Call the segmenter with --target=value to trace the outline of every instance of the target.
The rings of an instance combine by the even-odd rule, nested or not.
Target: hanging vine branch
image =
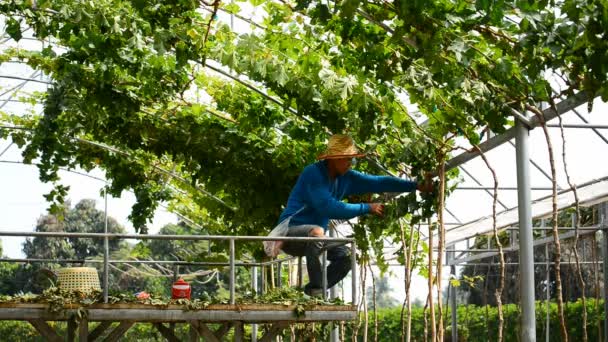
[[[371,264],[368,265],[372,281],[372,303],[374,315],[374,342],[378,342],[378,315],[377,300],[376,283],[376,279]]]
[[[499,233],[497,227],[496,216],[497,212],[496,209],[498,198],[498,181],[496,173],[494,169],[489,162],[484,152],[480,149],[478,145],[473,145],[473,147],[480,155],[486,166],[491,172],[493,179],[493,186],[492,219],[493,236],[498,249],[499,254],[500,270],[499,285],[495,292],[495,296],[498,309],[498,332],[497,341],[503,341],[503,336],[504,318],[502,300],[502,295],[505,285],[505,270],[506,268],[503,247],[499,237]]]
[[[402,342],[411,340],[411,325],[412,313],[411,315],[412,304],[410,292],[411,288],[412,269],[414,266],[412,260],[417,260],[418,252],[418,245],[420,234],[420,226],[419,224],[416,233],[410,230],[409,240],[407,245],[405,239],[405,230],[402,222],[399,222],[401,234],[402,248],[405,258],[404,270],[405,272],[404,276],[405,296],[406,296],[402,305],[401,316],[401,321],[402,333],[401,338]],[[404,316],[407,309],[407,318],[404,322]]]
[[[535,107],[528,105],[525,107],[537,116],[544,133],[547,144],[551,171],[552,183],[552,230],[555,249],[554,265],[555,269],[556,289],[557,304],[560,322],[560,332],[562,341],[567,342],[568,340],[568,333],[566,327],[564,313],[564,307],[562,292],[561,267],[560,269],[561,257],[561,246],[558,229],[557,191],[557,185],[555,163],[553,150],[549,133],[546,124],[545,118],[543,113]]]
[[[443,258],[445,251],[445,236],[444,213],[445,199],[446,181],[445,158],[446,154],[442,151],[439,155],[438,161],[439,163],[439,191],[437,199],[438,234],[438,253],[436,279],[437,292],[438,312],[438,318],[437,337],[438,341],[444,341],[444,331],[442,289],[442,280]]]
[[[430,218],[428,222],[429,232],[429,239],[428,237],[429,244],[428,265],[427,263],[428,271],[428,292],[427,301],[430,313],[430,320],[431,338],[432,342],[436,342],[437,338],[435,318],[435,311],[433,297],[433,288],[435,281],[433,271],[434,267],[433,248],[433,235],[432,226]]]
[[[572,183],[568,169],[566,154],[566,142],[562,120],[562,116],[558,116],[559,123],[562,142],[562,158],[564,170],[568,184],[575,198],[575,213],[576,217],[574,224],[575,235],[572,249],[575,259],[575,263],[577,279],[581,290],[582,310],[582,317],[583,339],[584,342],[588,342],[587,325],[587,321],[588,319],[586,301],[587,303],[585,281],[582,274],[579,255],[578,253],[579,233],[579,229],[581,221],[580,203],[576,186]],[[550,105],[556,110],[555,104],[552,100]]]

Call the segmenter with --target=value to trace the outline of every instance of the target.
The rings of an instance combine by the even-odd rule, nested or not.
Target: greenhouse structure
[[[608,158],[608,16],[608,2],[599,0],[530,1],[438,0],[427,1],[197,0],[8,0],[0,2],[0,175],[3,198],[0,202],[0,334],[13,333],[12,340],[59,340],[280,341],[510,341],[608,341]],[[328,237],[269,237],[303,168],[316,161],[333,134],[349,134],[365,154],[353,167],[363,173],[432,182],[432,191],[351,196],[343,200],[352,203],[383,203],[383,215],[331,220]],[[272,240],[326,244],[321,255],[323,288],[320,298],[303,294],[307,258],[285,255],[267,257],[261,242]],[[328,284],[328,250],[342,245],[350,256],[350,275],[332,289]],[[57,274],[86,267],[94,273],[94,291],[69,290]],[[180,277],[189,281],[187,297],[170,296]],[[159,212],[177,221],[160,228]]]

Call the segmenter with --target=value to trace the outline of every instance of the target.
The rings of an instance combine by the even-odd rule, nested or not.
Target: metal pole
[[[351,242],[351,267],[352,291],[351,296],[352,294],[352,305],[355,306],[357,305],[357,269],[356,264],[357,266],[356,259],[356,246],[355,241]]]
[[[337,323],[338,322],[332,322],[332,327],[330,335],[330,341],[332,342],[336,342],[340,341],[340,336],[339,327]],[[336,299],[338,296],[338,290],[337,286],[333,286],[330,290],[330,299]],[[334,238],[336,234],[334,228],[330,229],[330,237]]]
[[[252,269],[251,283],[252,289],[252,293],[256,296],[257,296],[258,290],[257,285],[258,287],[257,276],[257,267],[253,266]],[[258,328],[257,324],[252,324],[251,341],[253,342],[257,342],[257,328]]]
[[[260,280],[260,289],[259,294],[263,294],[264,293],[265,285],[265,271],[266,267],[263,265],[262,264],[260,275],[261,273]]]
[[[450,291],[451,318],[452,322],[451,321],[452,332],[451,334],[452,338],[452,342],[458,342],[457,306],[456,293],[456,289],[450,281],[449,287]],[[451,264],[450,268],[450,272],[454,279],[456,278],[456,266]],[[455,256],[455,251],[448,251],[447,259],[450,260]],[[452,250],[454,247],[452,245]]]
[[[521,322],[521,340],[524,342],[535,341],[536,337],[535,315],[534,270],[533,240],[531,210],[531,198],[529,164],[529,149],[528,145],[529,131],[519,120],[516,123],[516,130],[515,134],[516,144],[516,158],[518,193],[519,231],[520,245],[520,253],[519,258],[521,274],[520,280],[522,317]]]
[[[173,283],[176,283],[178,279],[179,275],[179,265],[175,264],[173,266]],[[175,323],[173,322],[172,321],[169,325],[170,330],[173,332],[175,331]]]
[[[230,254],[229,259],[230,266],[229,274],[230,274],[229,278],[230,304],[235,304],[235,244],[234,239],[230,239],[229,242],[229,252]]]
[[[549,261],[548,244],[545,244],[545,260],[546,282],[546,286],[545,290],[546,294],[546,318],[545,316],[546,322],[546,342],[550,342],[550,274]],[[545,219],[541,219],[541,225],[543,226],[545,225],[544,220]],[[543,231],[541,236],[546,237],[546,231]]]
[[[280,289],[282,286],[282,262],[278,262],[277,265],[277,285]]]
[[[608,342],[608,229],[603,229],[603,265],[604,287],[604,341]]]
[[[252,289],[252,293],[257,296],[258,292],[258,281],[257,277],[258,277],[257,267],[255,266],[252,267],[251,283]]]
[[[104,303],[108,303],[108,296],[109,274],[109,240],[107,236],[104,239],[104,259],[103,270],[104,268],[103,275],[103,291]],[[107,189],[104,189],[104,196],[105,200],[104,209],[104,234],[108,234],[108,221],[107,210],[108,212],[107,203]]]
[[[322,297],[325,301],[327,298],[327,251],[324,251],[322,255],[322,281],[323,297]]]
[[[604,202],[601,206],[602,210],[600,223],[603,228],[602,233],[602,241],[603,249],[602,247],[603,265],[604,287],[604,341],[608,342],[608,226],[606,221],[608,218],[608,203]]]

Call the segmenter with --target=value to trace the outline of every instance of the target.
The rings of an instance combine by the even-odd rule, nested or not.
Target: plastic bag
[[[265,252],[268,257],[274,258],[280,254],[282,246],[285,241],[263,241],[264,249]],[[268,235],[270,237],[282,237],[287,236],[289,225],[290,218],[287,218],[277,225]]]

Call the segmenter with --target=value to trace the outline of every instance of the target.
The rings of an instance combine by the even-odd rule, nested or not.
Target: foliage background
[[[497,319],[497,307],[488,307],[468,305],[460,305],[458,309],[459,340],[473,342],[492,341],[496,339]],[[397,341],[401,339],[401,307],[378,310],[378,341]],[[43,341],[28,322],[2,321],[0,325],[0,336],[9,336],[20,341]],[[590,341],[600,341],[603,331],[603,302],[590,299],[587,303],[587,311],[589,316],[588,335]],[[581,301],[567,303],[565,311],[569,335],[572,340],[578,341],[582,340],[582,329],[579,327],[582,307]],[[124,336],[123,341],[165,341],[156,330],[149,324],[137,323]],[[518,329],[519,312],[516,305],[507,303],[504,307],[505,331],[505,341],[517,341],[519,337]],[[415,307],[412,311],[412,341],[425,341],[424,313],[422,307]],[[539,301],[536,306],[537,328],[537,340],[545,340],[546,312],[546,302]],[[556,303],[550,303],[550,341],[555,342],[560,341]],[[327,325],[317,324],[315,333],[318,340],[327,340],[329,329]],[[188,329],[182,324],[176,324],[176,336],[181,340],[186,340],[188,336]],[[370,312],[368,317],[370,324],[368,330],[368,337],[373,340],[374,336],[373,312]],[[449,319],[451,314],[448,308],[446,312],[446,336],[450,338],[451,325]],[[353,331],[353,324],[346,324],[346,340],[350,342]],[[58,323],[58,331],[65,329],[65,324]],[[362,341],[362,330],[358,331],[358,341]],[[223,341],[231,341],[231,337],[227,336]],[[289,333],[284,333],[285,338],[289,338]],[[251,336],[247,330],[246,339]]]

